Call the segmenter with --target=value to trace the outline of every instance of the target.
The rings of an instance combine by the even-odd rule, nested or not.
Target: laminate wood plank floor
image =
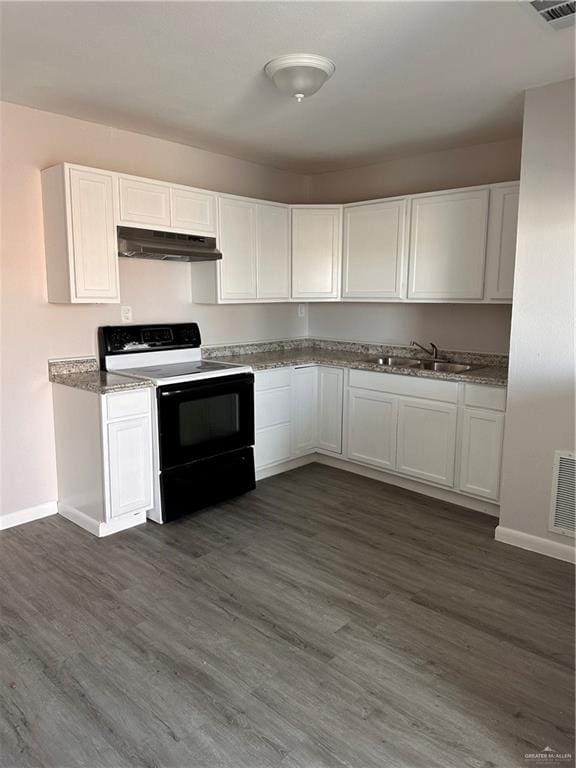
[[[335,469],[314,464],[261,482],[255,492],[165,526],[150,524],[99,540],[60,517],[51,517],[0,534],[0,765],[4,768],[391,768],[512,768],[537,764],[524,756],[549,747],[560,752],[574,752],[573,705],[574,581],[570,565],[494,542],[492,518]],[[549,765],[570,765],[571,761],[545,761]]]

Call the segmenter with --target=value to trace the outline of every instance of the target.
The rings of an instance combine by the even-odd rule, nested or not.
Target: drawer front
[[[279,368],[281,369],[264,370],[255,372],[255,388],[257,391],[275,388],[287,387],[291,386],[291,368]]]
[[[286,423],[290,421],[291,406],[291,390],[288,388],[280,388],[261,391],[257,392],[255,399],[255,426],[256,430],[269,427],[280,424]]]
[[[446,381],[397,375],[370,371],[350,370],[349,386],[395,394],[456,403],[458,398],[458,382]]]
[[[482,385],[466,384],[464,397],[465,405],[468,406],[500,411],[505,411],[507,390],[503,387],[493,387]]]
[[[291,456],[291,429],[289,424],[284,424],[257,431],[255,438],[255,444],[254,455],[256,468],[258,469],[289,460]]]
[[[150,411],[150,389],[139,390],[124,392],[112,393],[105,396],[106,406],[107,421],[139,415],[146,414]]]

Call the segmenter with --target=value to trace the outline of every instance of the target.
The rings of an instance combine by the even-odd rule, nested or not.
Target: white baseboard
[[[256,480],[260,480],[298,468],[316,461],[316,454],[308,454],[308,455],[289,460],[256,470]]]
[[[495,517],[499,517],[499,505],[470,497],[449,489],[444,489],[382,470],[375,469],[334,456],[319,453],[314,455],[313,460],[318,463],[337,468],[421,494]]]
[[[104,537],[133,527],[147,522],[146,511],[140,511],[111,520],[107,522],[97,520],[89,516],[75,508],[58,503],[58,513],[63,517],[76,524],[97,537]]]
[[[283,473],[310,463],[319,463],[412,491],[495,517],[499,517],[499,508],[497,504],[467,496],[449,489],[445,489],[407,478],[381,470],[365,466],[340,457],[322,452],[315,452],[305,456],[280,463],[257,471],[256,476],[257,480]]]
[[[499,525],[496,529],[495,534],[495,539],[500,542],[551,557],[571,563],[576,563],[575,548],[574,544],[565,544],[529,534]]]
[[[0,516],[0,531],[41,519],[45,517],[57,514],[57,501],[52,501],[17,511],[6,515]]]

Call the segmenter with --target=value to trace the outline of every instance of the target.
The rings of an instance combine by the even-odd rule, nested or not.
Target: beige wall
[[[509,305],[478,305],[426,304],[418,305],[352,303],[343,305],[311,304],[309,311],[309,331],[312,336],[344,340],[406,345],[413,339],[423,343],[433,342],[443,349],[484,352],[507,353],[509,345],[510,321],[511,310]]]
[[[2,420],[1,425],[2,463],[0,509],[3,515],[53,500],[57,498],[51,396],[51,386],[47,380],[47,358],[94,354],[96,347],[95,331],[98,325],[119,322],[119,306],[58,306],[47,303],[41,198],[40,169],[65,160],[228,192],[281,201],[304,200],[307,180],[303,177],[168,142],[15,105],[1,104],[2,191],[1,284]],[[297,318],[296,307],[289,305],[210,307],[191,305],[190,265],[122,260],[120,268],[121,291],[124,303],[132,305],[134,321],[198,320],[206,342],[279,338],[306,335],[308,321]]]
[[[40,169],[66,160],[226,192],[286,202],[306,202],[312,188],[317,199],[340,200],[517,178],[514,141],[411,158],[354,172],[308,177],[263,167],[256,164],[125,131],[13,105],[1,104],[2,197],[1,280],[1,437],[0,512],[6,514],[57,499],[51,397],[46,365],[47,358],[94,354],[96,349],[95,332],[98,325],[119,322],[119,306],[63,306],[47,304],[41,204]],[[132,306],[134,322],[198,320],[206,343],[298,337],[308,333],[308,319],[298,319],[294,305],[208,306],[190,304],[189,265],[123,260],[119,268],[123,302]],[[408,307],[359,305],[340,307],[309,306],[315,334],[380,341],[402,341],[411,336],[434,338],[446,346],[496,351],[506,348],[509,309],[500,307]]]
[[[574,450],[575,393],[574,382],[574,80],[527,91],[525,106],[517,249],[511,337],[507,421],[504,450],[501,526],[521,534],[518,540],[542,549],[542,545],[523,538],[525,534],[561,544],[572,544],[570,540],[548,531],[553,455],[556,449]]]
[[[310,176],[309,198],[311,202],[350,202],[369,199],[514,180],[519,179],[520,169],[521,139],[515,138],[510,140],[405,157],[400,157],[378,164],[347,170]]]

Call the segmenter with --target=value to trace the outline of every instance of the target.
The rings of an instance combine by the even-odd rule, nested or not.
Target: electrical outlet
[[[131,306],[122,305],[120,314],[121,316],[121,321],[124,323],[132,323],[132,310]]]
[[[306,317],[306,305],[304,304],[298,304],[297,313],[298,317],[302,318]]]

